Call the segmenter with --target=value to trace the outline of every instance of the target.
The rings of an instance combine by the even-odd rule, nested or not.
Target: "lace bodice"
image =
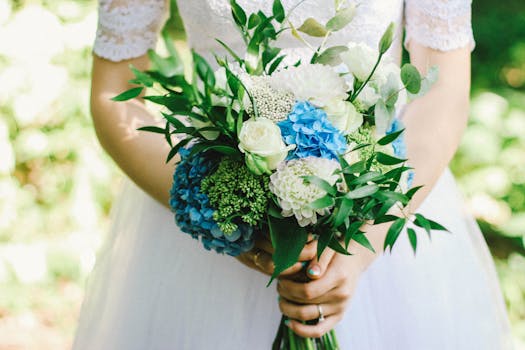
[[[350,41],[361,42],[376,46],[383,32],[391,21],[397,24],[396,41],[389,53],[395,60],[400,58],[403,23],[406,30],[405,42],[413,40],[423,45],[439,50],[446,51],[468,46],[473,47],[473,39],[471,25],[471,0],[348,0],[358,5],[356,15],[350,25],[330,37],[331,44],[345,44]],[[167,17],[168,9],[167,0],[100,0],[99,13],[99,24],[94,49],[95,54],[110,60],[117,61],[140,56],[155,45],[159,30]],[[190,45],[199,52],[206,54],[212,51],[222,51],[214,39],[218,37],[234,48],[242,46],[241,38],[233,24],[228,0],[185,0],[178,4],[184,23]],[[305,0],[293,12],[290,19],[295,25],[299,25],[310,16],[324,23],[334,14],[334,0]],[[262,10],[271,14],[272,0],[239,0],[240,4],[248,11]],[[300,42],[289,35],[283,36],[279,46],[298,56],[306,50]],[[297,4],[300,0],[281,0],[287,11]]]

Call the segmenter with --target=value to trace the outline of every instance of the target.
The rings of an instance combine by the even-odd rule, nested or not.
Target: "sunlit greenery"
[[[91,269],[106,226],[121,174],[98,145],[89,115],[89,78],[91,62],[91,49],[96,27],[96,2],[92,0],[75,1],[57,0],[0,0],[0,349],[66,349],[71,340],[87,274]],[[486,0],[474,0],[474,17],[477,47],[473,55],[473,81],[471,123],[452,166],[466,197],[468,208],[478,219],[495,257],[502,286],[519,348],[525,348],[525,5],[524,0],[503,0],[496,3]]]

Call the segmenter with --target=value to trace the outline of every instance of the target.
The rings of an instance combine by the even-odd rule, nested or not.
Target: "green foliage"
[[[211,205],[218,209],[214,214],[214,218],[223,232],[228,235],[237,229],[237,224],[241,222],[245,223],[251,226],[257,226],[260,221],[264,218],[267,210],[270,196],[270,192],[268,187],[269,179],[267,175],[256,175],[249,171],[244,162],[231,159],[226,157],[222,159],[221,163],[215,172],[203,179],[201,187],[202,192],[208,195]]]

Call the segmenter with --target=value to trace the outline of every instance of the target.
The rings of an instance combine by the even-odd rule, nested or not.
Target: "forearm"
[[[124,102],[114,102],[109,99],[132,87],[126,82],[133,77],[128,65],[132,64],[140,70],[147,69],[148,63],[147,57],[142,57],[126,62],[113,63],[94,56],[91,102],[91,110],[98,139],[103,147],[123,171],[141,188],[164,205],[168,207],[169,199],[169,190],[171,186],[174,167],[173,163],[165,164],[164,159],[169,151],[169,147],[163,138],[155,134],[137,131],[138,127],[156,124],[155,118],[150,114],[141,100],[135,99]]]
[[[407,145],[407,155],[409,166],[413,167],[415,176],[412,186],[424,185],[414,197],[410,204],[410,213],[414,213],[428,195],[447,166],[456,151],[467,123],[469,103],[470,71],[470,53],[467,48],[451,52],[443,53],[416,45],[411,45],[411,62],[423,73],[436,64],[439,68],[439,80],[426,95],[412,102],[406,107],[403,119],[405,126],[405,141]],[[383,245],[390,223],[365,227],[372,245],[378,253],[383,252]],[[352,241],[350,248],[351,252],[361,256],[366,266],[378,256]]]

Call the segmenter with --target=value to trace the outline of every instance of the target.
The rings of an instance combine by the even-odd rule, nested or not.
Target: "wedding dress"
[[[113,213],[113,224],[88,283],[74,346],[75,350],[112,350],[231,349],[269,350],[280,319],[275,285],[265,289],[268,277],[249,269],[233,258],[206,251],[188,235],[179,233],[171,213],[127,180]],[[405,234],[390,253],[378,258],[363,275],[344,318],[336,327],[341,349],[377,350],[508,349],[512,347],[508,321],[490,254],[475,221],[463,210],[461,197],[452,176],[447,169],[419,211],[446,226],[452,233],[435,233],[430,241],[422,231],[418,233],[420,240],[415,257]],[[435,49],[445,51],[473,45],[470,17],[470,0],[362,0],[359,5],[353,23],[330,38],[331,44],[355,41],[375,46],[389,22],[397,23],[396,39],[388,54],[395,60],[400,61],[402,30],[406,28],[406,38]],[[97,55],[113,61],[136,57],[155,45],[159,29],[167,17],[167,4],[162,0],[101,0],[97,36],[94,51]],[[243,47],[232,23],[228,0],[185,0],[178,3],[191,47],[210,58],[211,51],[222,52],[213,38],[219,37],[234,47]],[[324,22],[332,16],[334,4],[332,0],[306,0],[291,14],[291,22],[299,24],[310,16]],[[307,54],[301,43],[288,36],[279,43],[294,58]],[[271,13],[272,0],[239,0],[248,11],[259,9]],[[282,0],[286,10],[291,8],[300,0]]]

